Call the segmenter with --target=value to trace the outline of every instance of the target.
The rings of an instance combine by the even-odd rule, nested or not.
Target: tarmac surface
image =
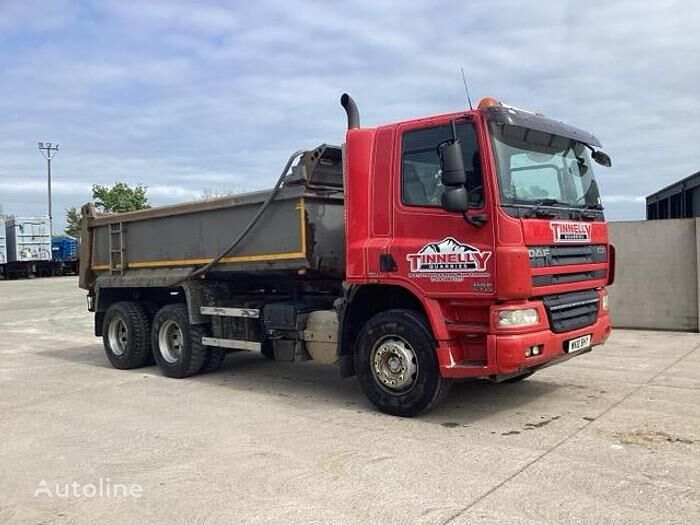
[[[445,404],[415,419],[401,419],[377,413],[363,396],[355,379],[340,380],[335,368],[312,363],[280,364],[246,352],[229,355],[221,371],[184,380],[164,378],[155,366],[129,371],[112,369],[92,331],[92,320],[75,277],[0,282],[0,523],[616,523],[700,523],[700,334],[616,330],[608,344],[517,384],[463,383],[456,385]]]

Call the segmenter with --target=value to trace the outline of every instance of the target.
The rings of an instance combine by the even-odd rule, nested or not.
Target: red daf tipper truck
[[[102,336],[108,360],[120,370],[145,366],[152,355],[166,376],[180,378],[217,369],[228,351],[249,350],[279,361],[313,360],[338,365],[342,378],[356,375],[367,398],[383,412],[410,417],[433,407],[445,397],[454,379],[477,378],[498,382],[522,380],[544,367],[587,352],[607,339],[611,330],[606,287],[613,282],[615,260],[592,163],[611,166],[596,137],[578,128],[486,98],[474,109],[362,129],[357,106],[349,95],[341,97],[349,126],[343,148],[326,145],[293,153],[272,190],[120,214],[97,214],[92,204],[83,207],[80,286],[88,291],[88,306],[95,315],[95,335]]]

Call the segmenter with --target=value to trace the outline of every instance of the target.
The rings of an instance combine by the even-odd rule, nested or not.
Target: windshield
[[[559,136],[525,128],[497,123],[491,123],[490,127],[495,153],[501,197],[503,205],[531,205],[544,204],[548,206],[586,207],[602,209],[599,192],[592,168],[588,149],[584,144]]]

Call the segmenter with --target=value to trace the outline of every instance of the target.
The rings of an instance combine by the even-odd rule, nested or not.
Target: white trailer
[[[6,237],[4,217],[0,217],[0,277],[4,277],[5,273],[5,266],[7,262]]]
[[[13,275],[30,277],[35,271],[35,263],[42,261],[50,261],[52,257],[50,223],[48,216],[18,217],[10,217],[6,219],[5,226],[7,261],[6,272],[8,276]]]

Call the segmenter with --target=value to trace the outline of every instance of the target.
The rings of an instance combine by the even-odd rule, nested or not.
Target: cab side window
[[[439,144],[452,138],[452,130],[448,125],[406,132],[402,139],[402,159],[401,188],[402,202],[407,205],[416,206],[439,207],[443,188],[440,179],[440,166],[438,154],[438,148]],[[475,130],[473,124],[463,123],[457,125],[457,134],[462,143],[465,169],[473,170],[467,181],[467,188],[469,192],[470,206],[477,208],[483,206],[483,185]]]

